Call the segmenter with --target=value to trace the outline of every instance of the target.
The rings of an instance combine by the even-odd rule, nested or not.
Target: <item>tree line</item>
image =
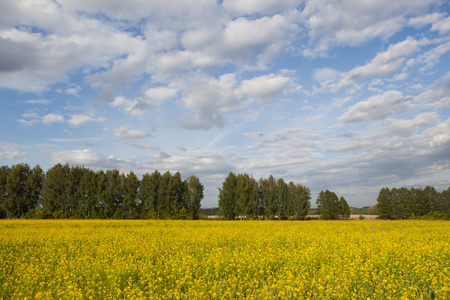
[[[105,171],[101,170],[96,172],[82,166],[73,166],[57,164],[45,173],[38,164],[33,169],[27,164],[18,164],[11,167],[5,166],[0,167],[0,217],[5,218],[80,218],[121,218],[132,219],[136,218],[149,219],[198,219],[201,211],[201,201],[204,197],[203,192],[204,187],[196,176],[191,176],[182,181],[179,171],[172,175],[169,171],[163,174],[156,171],[144,174],[140,180],[133,172],[127,174],[121,173],[117,169]]]
[[[377,207],[379,218],[384,219],[412,219],[416,218],[447,219],[450,217],[450,187],[440,193],[436,191],[434,187],[427,186],[424,188],[412,188],[408,189],[404,187],[400,188],[382,188],[379,193],[377,200]]]
[[[230,172],[219,190],[219,197],[218,201],[219,211],[219,216],[229,220],[242,219],[257,219],[262,218],[266,220],[271,219],[279,219],[283,220],[288,219],[300,220],[305,219],[310,207],[310,202],[311,196],[309,188],[303,186],[292,182],[286,183],[282,178],[276,179],[271,175],[266,179],[262,178],[258,181],[247,174],[237,174]]]
[[[333,192],[327,190],[320,192],[316,201],[317,207],[317,212],[321,217],[323,219],[327,220],[346,219],[350,217],[351,213],[351,209],[344,197],[341,196],[340,198]]]

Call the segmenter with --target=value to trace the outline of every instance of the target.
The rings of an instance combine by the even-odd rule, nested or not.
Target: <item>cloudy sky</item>
[[[10,165],[19,163],[40,164],[44,171],[58,163],[85,166],[95,170],[119,169],[123,172],[133,171],[140,176],[147,172],[181,171],[182,177],[197,175],[205,187],[204,207],[217,206],[218,189],[229,172],[246,173],[258,179],[270,175],[310,187],[314,203],[319,191],[329,189],[344,197],[353,206],[373,205],[381,187],[435,186],[439,192],[450,185],[450,7],[449,1],[419,0],[382,0],[372,1],[350,0],[313,1],[287,0],[153,0],[20,0],[0,1],[0,165]]]

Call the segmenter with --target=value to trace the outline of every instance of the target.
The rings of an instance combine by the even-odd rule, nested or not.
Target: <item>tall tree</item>
[[[189,219],[195,220],[199,218],[199,215],[201,206],[201,202],[204,196],[203,192],[204,188],[200,181],[198,177],[194,176],[189,176],[185,181],[185,187],[184,196],[186,204],[188,216]]]
[[[187,212],[185,203],[184,198],[184,182],[182,181],[180,172],[176,172],[169,180],[169,189],[167,197],[167,201],[169,202],[169,207],[170,211],[169,216],[170,218],[181,219],[185,219],[187,216]]]
[[[387,187],[381,189],[377,198],[377,208],[379,216],[382,219],[394,219],[394,203],[392,198],[391,191]]]
[[[340,210],[339,207],[339,199],[337,195],[333,192],[326,190],[325,192],[323,191],[320,192],[316,201],[317,206],[318,204],[318,208],[317,210],[322,219],[329,220],[333,220],[338,219]]]
[[[153,219],[157,218],[158,200],[158,191],[162,175],[156,170],[151,175],[148,173],[144,174],[141,181],[141,185],[139,191],[139,195],[138,195],[141,200],[141,218],[148,218]]]
[[[139,214],[138,209],[140,203],[138,203],[138,194],[140,182],[137,176],[132,171],[124,177],[123,190],[123,194],[124,194],[122,210],[123,217],[130,219],[131,218],[137,218]]]
[[[299,184],[295,185],[290,181],[288,188],[289,202],[291,206],[289,210],[289,215],[292,219],[297,220],[304,220],[311,206],[310,199],[311,201],[311,197],[310,188],[306,187]]]
[[[283,220],[288,218],[289,210],[288,188],[288,186],[281,177],[277,181],[277,190],[276,194],[277,200],[277,215],[279,219]]]
[[[171,191],[170,180],[172,176],[170,172],[168,171],[162,175],[158,191],[158,195],[157,210],[158,218],[163,219],[170,218],[171,212],[170,193]]]
[[[347,202],[344,197],[341,196],[339,200],[339,215],[341,219],[347,219],[349,218],[351,214],[351,210]]]
[[[87,168],[83,168],[82,173],[80,184],[80,191],[79,193],[80,197],[77,215],[82,218],[96,218],[98,214],[98,209],[99,207],[96,195],[97,193],[97,177],[95,172]]]
[[[237,217],[238,207],[238,195],[236,187],[237,187],[237,178],[234,173],[230,172],[223,183],[221,190],[219,187],[219,198],[218,202],[219,208],[219,214],[225,218],[229,220],[233,220]]]
[[[8,166],[5,165],[0,168],[0,218],[6,218],[7,214],[6,209],[7,192],[6,188],[7,180],[7,175],[10,169]]]
[[[83,215],[78,215],[79,210],[78,208],[80,205],[83,198],[81,187],[81,181],[83,173],[83,167],[77,165],[71,167],[65,182],[67,198],[67,201],[63,209],[65,213],[66,217],[72,217],[79,218]]]
[[[238,174],[236,178],[237,205],[236,212],[237,216],[243,218],[244,216],[248,218],[250,215],[251,208],[250,205],[251,190],[250,183],[250,178],[248,174]]]
[[[119,170],[115,169],[111,170],[106,170],[106,184],[105,199],[104,197],[105,203],[105,218],[121,218],[122,216],[121,208],[123,204],[124,193],[123,192],[123,184],[125,175],[121,174]]]
[[[254,219],[258,219],[260,214],[261,207],[260,194],[260,190],[258,184],[258,182],[252,176],[249,180],[250,190],[250,196],[248,206],[249,207],[248,214],[249,217]]]
[[[43,205],[45,213],[51,215],[57,212],[64,212],[64,210],[67,206],[68,201],[67,188],[68,176],[70,172],[70,168],[67,163],[66,165],[57,164],[46,172],[46,180],[43,189],[42,205]]]
[[[18,164],[13,166],[12,166],[7,175],[6,189],[7,195],[6,199],[5,208],[7,213],[7,217],[12,217],[16,218],[24,216],[32,207],[32,201],[29,196],[31,196],[27,187],[27,180],[31,173],[30,165],[24,164]]]

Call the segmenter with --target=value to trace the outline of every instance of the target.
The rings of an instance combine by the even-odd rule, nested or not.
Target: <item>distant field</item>
[[[236,299],[450,299],[450,221],[316,221],[312,222],[268,221],[188,221],[52,220],[1,220],[0,228],[0,299]]]
[[[361,215],[364,217],[363,220],[375,220],[377,219],[377,215]],[[354,214],[350,216],[349,220],[360,220],[360,215],[358,215]],[[207,218],[210,219],[218,219],[218,216],[216,215],[207,215]],[[319,215],[309,215],[306,217],[315,218],[319,218]]]

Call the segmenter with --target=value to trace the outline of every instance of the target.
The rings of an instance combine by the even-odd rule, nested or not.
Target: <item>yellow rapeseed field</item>
[[[450,221],[308,221],[299,222],[281,221],[141,221],[31,220],[1,220],[0,225],[0,299],[450,299]]]

